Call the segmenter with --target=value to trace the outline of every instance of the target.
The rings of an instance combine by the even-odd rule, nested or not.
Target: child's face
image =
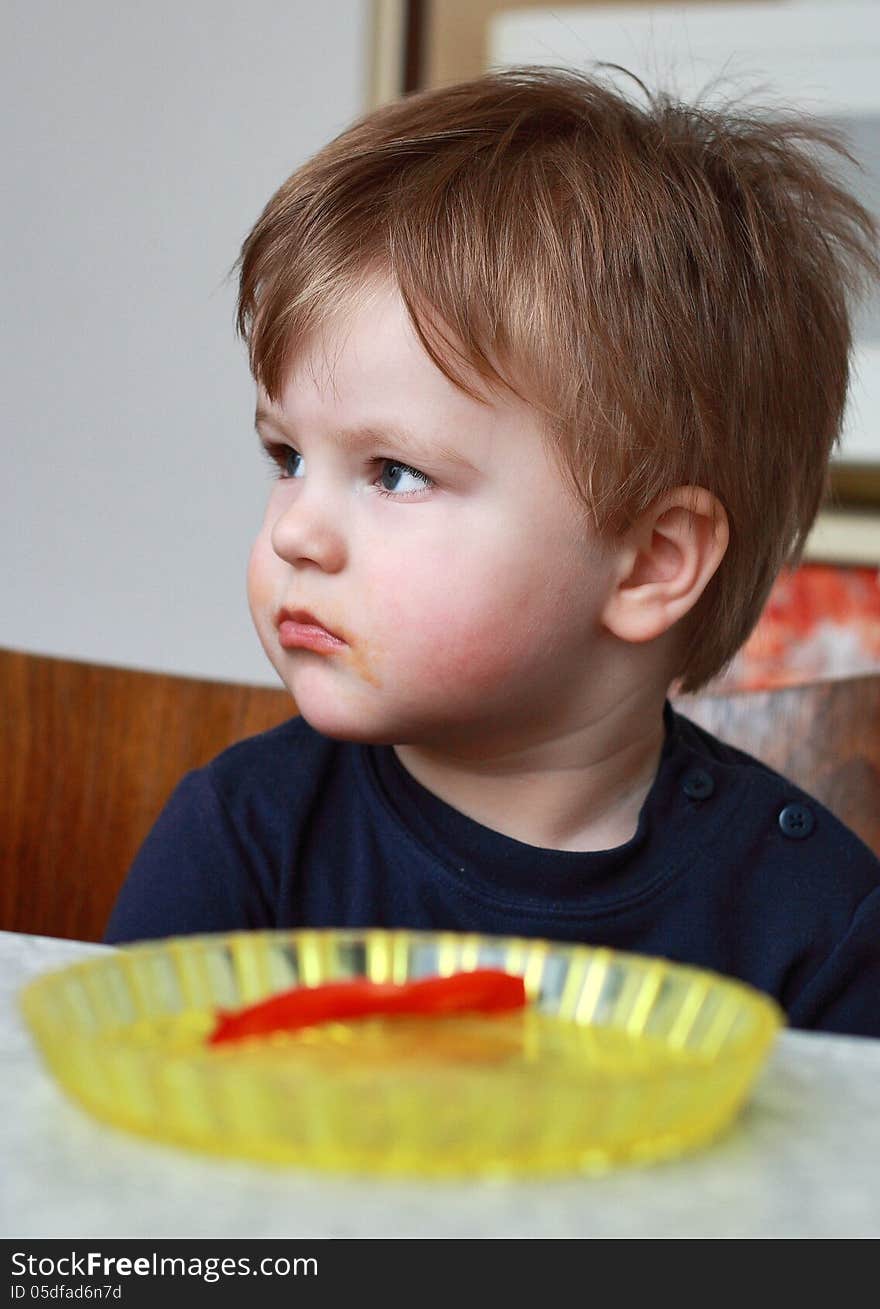
[[[453,386],[424,353],[396,291],[386,286],[296,362],[277,405],[258,395],[260,433],[288,473],[273,483],[262,527],[252,550],[247,581],[251,612],[264,649],[307,721],[329,737],[378,743],[474,746],[571,723],[590,704],[603,635],[599,615],[613,574],[613,556],[589,535],[584,516],[541,438],[538,417],[516,399],[480,404]],[[281,646],[279,611],[307,610],[346,642],[331,653]],[[344,433],[368,427],[377,433],[363,445],[345,448]],[[417,451],[396,432],[406,428],[420,444]]]

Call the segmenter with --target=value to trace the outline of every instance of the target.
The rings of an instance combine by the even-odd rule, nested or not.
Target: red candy
[[[324,984],[314,987],[296,987],[236,1011],[219,1011],[215,1029],[208,1038],[208,1043],[216,1045],[281,1032],[289,1032],[324,1023],[356,1020],[372,1017],[422,1016],[439,1017],[471,1012],[496,1013],[524,1007],[526,1002],[523,979],[499,970],[483,969],[441,977],[430,977],[401,984],[377,983],[359,979]]]

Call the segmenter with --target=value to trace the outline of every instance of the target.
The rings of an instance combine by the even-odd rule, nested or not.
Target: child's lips
[[[325,628],[316,617],[307,611],[282,609],[275,618],[280,644],[285,649],[303,648],[323,653],[335,652],[349,643],[342,637]]]

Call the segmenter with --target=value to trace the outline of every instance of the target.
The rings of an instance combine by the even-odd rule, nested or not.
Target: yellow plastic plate
[[[221,1154],[337,1171],[432,1176],[543,1174],[602,1170],[620,1161],[664,1158],[707,1141],[734,1118],[784,1017],[773,1001],[736,981],[659,959],[537,940],[366,929],[243,933],[173,939],[138,945],[43,976],[26,987],[21,998],[24,1015],[50,1069],[70,1095],[103,1121],[161,1140]],[[351,978],[398,982],[484,967],[499,968],[524,977],[530,1005],[512,1014],[436,1019],[384,1019],[332,1024],[228,1047],[206,1047],[215,1009],[247,1005],[280,990]]]

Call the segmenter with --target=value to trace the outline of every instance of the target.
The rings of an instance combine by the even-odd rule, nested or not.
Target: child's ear
[[[679,487],[663,496],[625,532],[618,542],[619,577],[602,611],[602,624],[618,638],[633,643],[647,642],[663,634],[693,608],[724,556],[730,538],[726,512],[715,496],[701,487]]]

